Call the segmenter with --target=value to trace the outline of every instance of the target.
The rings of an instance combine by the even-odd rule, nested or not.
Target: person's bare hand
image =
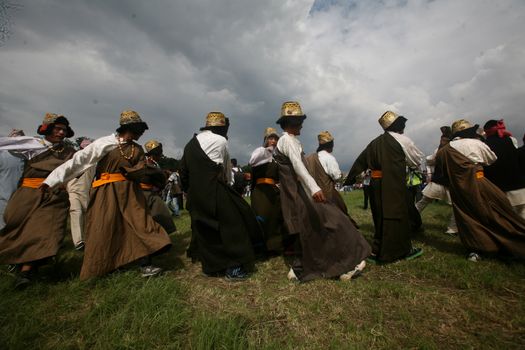
[[[326,202],[326,198],[323,193],[322,191],[317,191],[319,192],[314,193],[312,197],[315,202],[322,203]]]

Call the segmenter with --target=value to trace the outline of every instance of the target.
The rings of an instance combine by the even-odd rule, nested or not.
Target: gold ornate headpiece
[[[459,119],[452,123],[451,130],[453,135],[463,130],[474,127],[476,125],[473,125],[468,121],[464,119]]]
[[[70,138],[70,137],[74,136],[74,131],[71,129],[70,124],[66,117],[62,115],[57,114],[53,113],[46,113],[43,120],[41,125],[37,129],[37,133],[41,135],[47,135],[48,129],[57,123],[65,124],[67,128],[66,133],[66,138]]]
[[[220,112],[209,112],[206,118],[206,127],[219,126],[225,126],[226,124],[226,118],[224,114]]]
[[[120,115],[120,120],[119,122],[121,126],[124,125],[136,123],[143,123],[142,119],[141,118],[138,113],[132,110],[124,110]]]
[[[144,148],[145,148],[147,153],[151,152],[154,149],[160,146],[162,146],[162,144],[156,140],[150,140],[145,143]]]
[[[378,121],[382,128],[385,130],[393,124],[395,120],[399,118],[399,116],[395,113],[391,111],[386,111],[379,119]]]
[[[264,135],[264,139],[265,139],[271,136],[276,136],[278,139],[279,137],[278,133],[276,129],[271,127],[267,127],[265,130]]]
[[[323,131],[319,133],[318,138],[318,142],[320,145],[323,144],[330,142],[334,140],[333,136],[327,131]]]
[[[46,113],[42,123],[43,125],[47,125],[55,123],[56,120],[61,117],[64,118],[64,116],[53,113]]]
[[[281,111],[281,117],[286,116],[288,117],[297,116],[299,117],[304,115],[302,111],[301,107],[299,103],[295,101],[287,101],[282,104]]]

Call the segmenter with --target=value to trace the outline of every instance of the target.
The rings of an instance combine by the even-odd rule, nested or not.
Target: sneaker
[[[148,265],[150,266],[145,266],[140,268],[141,276],[142,277],[144,278],[149,277],[153,277],[158,275],[163,271],[162,268],[153,266],[154,265]]]
[[[420,248],[412,248],[410,252],[409,252],[405,258],[405,260],[411,260],[421,256],[423,254],[423,250]]]
[[[85,247],[85,242],[83,241],[78,242],[75,246],[74,249],[78,251],[83,251]]]
[[[467,259],[468,261],[477,262],[481,261],[482,260],[480,255],[476,253],[472,252],[468,255]]]
[[[357,277],[361,275],[363,271],[366,266],[366,262],[367,261],[363,260],[353,270],[341,275],[339,278],[342,281],[346,281],[357,278]]]
[[[453,237],[457,237],[458,235],[458,231],[454,229],[450,228],[447,228],[446,232],[445,230],[445,234],[449,235]]]
[[[370,255],[370,256],[366,258],[366,262],[368,262],[368,263],[376,265],[380,263],[379,262],[377,255],[373,254]]]
[[[225,275],[225,279],[231,281],[239,281],[246,280],[249,276],[249,274],[240,266],[237,267],[229,268],[226,271]]]
[[[290,268],[289,273],[288,271],[287,277],[289,281],[299,281],[299,280],[293,269],[294,268]]]
[[[15,281],[14,289],[18,290],[22,290],[26,288],[31,284],[32,278],[32,272],[30,271],[26,271],[24,272],[20,272]]]

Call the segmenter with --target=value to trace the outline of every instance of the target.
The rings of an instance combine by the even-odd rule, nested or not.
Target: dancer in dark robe
[[[355,183],[357,176],[367,169],[371,169],[370,194],[370,204],[374,223],[375,231],[372,247],[373,254],[369,260],[386,263],[405,258],[412,259],[423,254],[421,249],[412,247],[411,238],[412,229],[410,222],[410,205],[415,206],[406,188],[407,164],[417,164],[420,154],[408,137],[402,135],[407,119],[388,110],[379,118],[379,123],[385,132],[373,140],[358,157],[354,163],[344,184],[351,185]]]
[[[278,185],[279,181],[277,164],[273,158],[273,153],[279,137],[275,128],[266,128],[264,135],[264,144],[253,151],[249,161],[252,171],[252,180],[251,205],[263,229],[267,250],[270,252],[281,252],[283,249],[284,232],[279,190]]]
[[[495,185],[484,176],[483,165],[489,165],[495,162],[496,156],[487,145],[478,139],[477,130],[479,125],[473,125],[462,118],[452,124],[453,140],[437,152],[436,159],[434,181],[448,187],[459,232],[460,239],[464,246],[471,251],[468,260],[477,261],[484,254],[525,258],[525,221],[513,209],[505,194]]]
[[[10,198],[4,214],[6,225],[0,234],[0,263],[18,265],[19,274],[15,283],[16,288],[26,287],[31,281],[39,265],[57,254],[65,234],[69,207],[68,195],[64,188],[58,188],[51,192],[43,193],[37,189],[47,176],[57,167],[72,157],[75,150],[62,141],[67,137],[71,137],[75,134],[70,127],[69,122],[64,116],[48,113],[37,131],[44,138],[19,136],[0,139],[0,150],[10,150],[13,154],[25,158],[25,164],[20,185]]]
[[[319,278],[338,278],[342,280],[348,280],[360,274],[365,267],[365,259],[372,252],[369,244],[351,222],[348,216],[341,211],[334,203],[328,201],[319,186],[306,169],[304,156],[301,144],[297,137],[300,133],[305,116],[298,102],[284,102],[281,109],[281,117],[277,122],[284,131],[277,144],[275,159],[279,165],[279,175],[281,191],[281,201],[284,220],[289,234],[295,237],[295,246],[296,258],[288,274],[289,280],[299,280],[303,282]]]
[[[183,156],[180,162],[180,175],[183,188],[187,194],[187,208],[190,212],[192,225],[192,240],[188,253],[192,258],[200,261],[205,274],[211,276],[223,275],[230,280],[241,280],[246,279],[253,268],[255,258],[253,245],[262,245],[262,232],[254,214],[249,205],[242,197],[229,186],[231,182],[231,173],[227,137],[229,119],[219,112],[210,112],[206,119],[206,127],[200,128],[202,132],[194,136],[185,147]]]
[[[163,269],[152,265],[151,257],[164,252],[171,247],[171,241],[164,229],[151,217],[144,194],[139,185],[139,181],[145,175],[144,150],[136,142],[148,128],[136,111],[126,110],[120,114],[120,125],[115,134],[99,138],[82,150],[78,151],[73,158],[53,171],[43,183],[42,190],[57,187],[80,175],[91,167],[96,167],[96,177],[90,193],[90,199],[86,215],[86,231],[84,258],[80,274],[81,280],[104,275],[132,262],[140,261],[140,271],[143,278],[159,275]]]
[[[517,142],[507,130],[503,120],[489,120],[484,126],[486,138],[485,142],[496,155],[497,159],[494,163],[484,168],[486,178],[500,188],[506,195],[514,209],[524,220],[525,218],[525,174],[521,169],[524,165],[520,163],[520,158],[517,146]]]
[[[171,213],[165,202],[162,198],[161,193],[167,182],[166,177],[158,162],[163,157],[163,151],[162,144],[155,140],[150,140],[143,145],[146,151],[145,157],[146,169],[143,179],[141,179],[140,186],[144,193],[150,213],[154,220],[162,226],[168,234],[174,233],[176,231],[176,227],[172,218]]]
[[[344,214],[348,215],[350,219],[356,228],[359,228],[357,224],[350,216],[348,212],[348,209],[342,197],[336,187],[336,181],[341,180],[342,174],[338,162],[332,154],[334,145],[334,137],[327,131],[323,131],[318,136],[318,141],[319,145],[317,151],[311,154],[306,157],[306,166],[309,172],[321,189],[327,200],[335,204]]]

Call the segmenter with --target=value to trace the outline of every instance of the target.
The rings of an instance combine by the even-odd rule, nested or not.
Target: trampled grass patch
[[[83,254],[73,251],[69,239],[54,264],[42,269],[39,281],[25,291],[17,292],[12,289],[13,277],[3,267],[0,280],[0,349],[309,349],[378,349],[415,348],[419,349],[476,348],[520,349],[525,343],[525,267],[523,263],[485,259],[477,263],[467,261],[465,251],[458,239],[444,234],[451,209],[445,204],[433,203],[423,213],[425,232],[414,240],[414,245],[424,248],[424,255],[416,260],[377,266],[368,266],[363,276],[350,282],[323,280],[302,284],[291,283],[286,279],[287,267],[283,258],[275,257],[257,264],[257,272],[247,281],[238,283],[202,276],[199,264],[193,264],[184,254],[191,235],[188,213],[175,220],[179,231],[172,236],[174,247],[170,252],[155,261],[168,271],[160,278],[142,279],[134,266],[102,278],[84,282],[77,280]],[[352,192],[344,196],[352,215],[360,225],[364,235],[371,240],[373,230],[370,213],[361,208],[362,192]]]

